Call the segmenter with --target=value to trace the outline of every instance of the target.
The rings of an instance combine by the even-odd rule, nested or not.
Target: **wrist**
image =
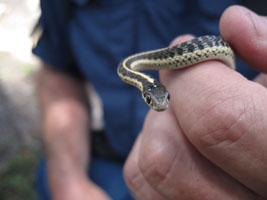
[[[74,180],[78,180],[82,178],[87,176],[87,170],[88,172],[87,165],[86,165],[78,163],[77,160],[73,160],[76,159],[67,155],[62,154],[58,156],[48,156],[47,159],[47,167],[49,179],[53,180],[53,182],[71,182]]]
[[[58,176],[53,177],[53,175],[49,176],[51,177],[49,181],[51,193],[54,200],[60,200],[64,199],[65,200],[82,199],[87,200],[91,199],[108,200],[110,199],[106,193],[99,187],[89,179],[87,175],[82,175],[78,173],[73,173],[72,175],[67,178],[62,178],[62,179]]]
[[[67,192],[72,192],[73,188],[79,187],[79,185],[83,182],[84,182],[87,177],[87,174],[80,170],[79,169],[70,167],[54,166],[55,163],[49,163],[48,161],[47,165],[48,171],[48,183],[51,190],[52,195],[54,196],[61,195]]]

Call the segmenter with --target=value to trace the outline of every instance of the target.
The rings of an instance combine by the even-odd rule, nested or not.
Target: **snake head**
[[[155,84],[148,83],[144,85],[143,91],[142,95],[145,102],[153,109],[157,111],[163,111],[167,109],[168,108],[168,104],[170,97],[170,95],[163,85],[159,82],[155,80],[154,83]]]

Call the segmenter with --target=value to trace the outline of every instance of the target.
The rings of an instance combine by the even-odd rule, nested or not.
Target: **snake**
[[[138,88],[141,92],[145,103],[151,108],[156,111],[162,111],[167,110],[170,99],[170,95],[163,84],[162,84],[156,79],[140,71],[143,70],[158,70],[165,69],[172,70],[185,68],[208,60],[217,60],[222,62],[235,71],[235,57],[234,52],[229,43],[220,36],[210,35],[201,36],[174,46],[153,50],[143,52],[132,55],[122,60],[117,68],[117,75],[125,82]]]

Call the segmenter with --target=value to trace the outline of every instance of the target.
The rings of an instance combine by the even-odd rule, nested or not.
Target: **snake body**
[[[120,78],[127,83],[135,86],[141,90],[144,101],[153,109],[157,111],[163,111],[167,109],[170,95],[162,84],[155,79],[139,71],[142,70],[149,70],[172,69],[179,69],[191,66],[192,65],[209,60],[220,60],[231,68],[235,70],[235,65],[234,52],[228,43],[219,36],[202,36],[180,44],[175,46],[139,53],[128,57],[121,62],[117,68],[117,72]]]

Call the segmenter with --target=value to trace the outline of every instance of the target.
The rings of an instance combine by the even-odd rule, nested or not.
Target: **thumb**
[[[223,38],[229,42],[235,50],[241,59],[248,63],[254,68],[258,70],[263,72],[267,72],[267,58],[266,54],[267,50],[267,17],[260,16],[244,7],[238,6],[231,6],[224,12],[221,18],[220,23],[220,31]]]

